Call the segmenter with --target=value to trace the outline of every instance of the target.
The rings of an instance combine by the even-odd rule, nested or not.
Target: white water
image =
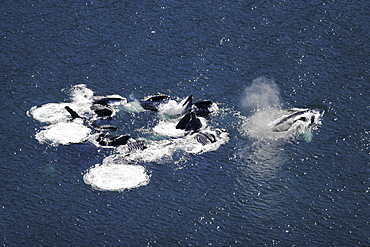
[[[40,143],[49,143],[53,146],[56,146],[60,144],[65,145],[73,143],[79,143],[85,141],[89,136],[91,129],[87,127],[80,121],[74,121],[72,122],[61,122],[47,126],[47,127],[36,134],[35,137]]]
[[[147,172],[144,166],[138,165],[131,165],[127,164],[124,160],[117,160],[114,162],[105,161],[103,165],[98,164],[92,167],[84,174],[83,179],[86,184],[91,185],[95,189],[105,191],[121,191],[138,187],[143,186],[149,183],[150,177]]]

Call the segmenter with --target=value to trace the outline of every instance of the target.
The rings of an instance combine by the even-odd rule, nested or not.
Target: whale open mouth
[[[279,108],[270,107],[270,108],[263,109],[256,112],[249,117],[245,119],[242,125],[241,132],[254,138],[261,139],[287,139],[315,129],[321,124],[321,119],[324,113],[324,111],[320,109],[294,108],[286,110]]]
[[[295,130],[300,129],[306,129],[316,124],[319,124],[319,120],[321,116],[325,113],[321,110],[313,109],[306,109],[294,108],[289,111],[293,113],[291,113],[286,115],[283,115],[271,123],[270,123],[272,131],[275,132],[282,132]]]

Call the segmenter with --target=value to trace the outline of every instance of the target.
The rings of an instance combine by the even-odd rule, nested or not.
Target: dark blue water
[[[262,246],[370,246],[370,144],[370,64],[370,29],[369,25],[370,5],[365,1],[169,1],[93,1],[89,2],[63,1],[2,1],[0,5],[1,103],[1,194],[0,201],[1,219],[0,238],[3,246]],[[94,164],[100,163],[110,153],[88,145],[51,146],[39,143],[34,136],[43,125],[25,114],[31,107],[69,100],[65,90],[81,82],[98,95],[117,94],[139,98],[160,92],[182,98],[192,94],[197,100],[212,99],[224,110],[213,121],[228,131],[230,140],[218,150],[198,155],[178,153],[170,159],[144,165],[152,177],[148,185],[122,192],[97,191],[82,181],[83,173]],[[317,107],[325,110],[321,125],[308,142],[301,135],[282,142],[258,142],[242,132],[243,118],[252,114],[241,105],[244,89],[261,76],[274,79],[279,88],[283,107]]]

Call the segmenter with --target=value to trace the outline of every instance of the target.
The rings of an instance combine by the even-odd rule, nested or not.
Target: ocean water
[[[365,1],[185,1],[117,1],[63,2],[53,1],[2,1],[0,6],[1,104],[1,184],[0,210],[1,214],[0,243],[4,246],[325,246],[370,246],[370,123],[369,28],[370,5]],[[105,184],[109,190],[93,187],[84,179],[92,167],[99,167],[110,161],[119,150],[99,147],[83,140],[90,133],[80,125],[68,125],[74,133],[55,142],[43,141],[39,133],[50,125],[32,116],[31,110],[52,103],[59,105],[73,102],[73,87],[83,84],[96,96],[119,94],[130,102],[158,93],[166,94],[180,100],[192,94],[196,101],[213,100],[220,110],[205,121],[210,128],[223,130],[228,135],[220,145],[207,150],[189,149],[186,143],[168,153],[158,152],[128,161],[119,157],[111,167],[117,177],[142,181],[139,186],[115,191],[110,189],[109,179]],[[325,112],[314,128],[274,136],[265,125],[292,108],[314,108]],[[125,109],[113,117],[121,132],[137,137],[154,138],[153,129],[164,120],[156,113]],[[46,116],[53,117],[58,126],[57,132],[63,132],[63,120],[57,111],[45,111]],[[119,168],[136,167],[129,178]],[[157,159],[143,159],[159,153]],[[75,97],[84,97],[81,91]]]

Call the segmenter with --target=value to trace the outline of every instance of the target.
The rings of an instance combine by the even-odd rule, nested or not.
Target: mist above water
[[[269,79],[265,77],[260,77],[253,80],[251,85],[245,88],[244,93],[242,100],[242,106],[247,109],[251,111],[256,111],[272,107],[276,107],[280,108],[281,105],[280,100],[280,91],[277,85],[273,79]]]

